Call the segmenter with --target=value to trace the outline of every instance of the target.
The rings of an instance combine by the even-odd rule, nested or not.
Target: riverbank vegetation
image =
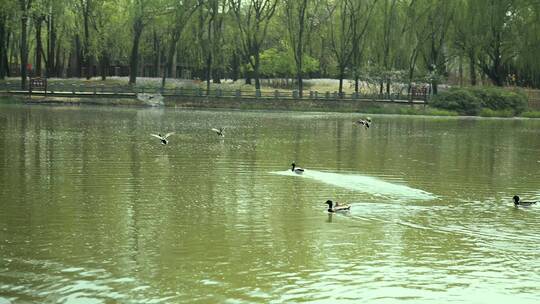
[[[104,0],[0,0],[0,77],[13,76],[20,78],[21,86],[25,87],[28,74],[52,77],[99,77],[106,79],[112,75],[128,77],[128,84],[135,85],[140,77],[158,77],[163,87],[171,78],[199,79],[208,90],[226,79],[245,79],[246,86],[252,84],[256,89],[273,88],[295,88],[302,95],[306,87],[305,79],[334,78],[338,80],[329,91],[343,92],[369,89],[388,94],[400,91],[410,91],[412,87],[429,85],[432,93],[437,95],[440,84],[540,87],[540,63],[536,58],[540,43],[540,2],[525,0],[370,0],[362,1],[340,0]]]
[[[524,112],[527,108],[527,97],[524,93],[517,91],[513,91],[492,87],[484,87],[482,88],[453,88],[447,91],[441,93],[433,97],[431,103],[434,107],[457,112],[462,115],[499,116],[506,117],[517,116]]]

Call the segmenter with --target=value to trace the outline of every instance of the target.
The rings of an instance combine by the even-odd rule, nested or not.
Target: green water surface
[[[511,198],[515,193],[528,200],[540,199],[540,120],[418,117],[373,115],[373,126],[367,130],[351,123],[362,115],[326,113],[212,111],[165,109],[0,105],[0,303],[430,303],[540,303],[540,206],[514,209]],[[352,205],[349,214],[328,214],[324,203],[328,198]],[[149,134],[174,132],[167,146]],[[293,160],[307,171],[302,175],[293,174],[288,168]],[[212,127],[225,127],[224,139],[211,131]]]

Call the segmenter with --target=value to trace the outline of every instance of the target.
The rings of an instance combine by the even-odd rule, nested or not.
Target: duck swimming
[[[339,203],[337,202],[335,202],[335,206],[331,200],[328,200],[324,203],[328,205],[328,209],[327,211],[331,213],[339,212],[350,211],[350,206],[346,204],[344,205],[339,205]]]
[[[291,171],[298,174],[302,174],[305,170],[303,168],[297,167],[295,163],[294,162],[290,165],[292,166]]]
[[[371,122],[371,118],[369,117],[365,118],[367,119],[360,119],[354,122],[356,124],[360,126],[364,125],[367,130],[370,126]]]
[[[221,128],[217,129],[216,128],[212,128],[211,130],[217,133],[218,136],[224,137],[223,130],[225,129]]]
[[[521,206],[526,207],[530,206],[537,203],[538,202],[532,202],[520,201],[520,197],[516,195],[513,198],[515,207]]]
[[[164,136],[159,133],[157,135],[155,134],[150,134],[150,135],[155,137],[159,139],[160,139],[161,143],[164,145],[168,144],[168,142],[167,138],[173,134],[175,133],[173,132],[171,132],[164,135]]]

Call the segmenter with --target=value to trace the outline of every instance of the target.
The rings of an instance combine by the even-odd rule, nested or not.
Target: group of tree
[[[389,92],[393,83],[404,83],[410,86],[416,82],[431,83],[435,94],[440,82],[450,77],[464,84],[475,85],[481,81],[499,86],[512,85],[540,87],[540,62],[536,57],[540,47],[540,0],[240,0],[0,0],[0,79],[12,75],[20,75],[23,88],[29,72],[48,77],[89,77],[99,75],[104,79],[113,73],[111,67],[124,67],[129,75],[129,82],[135,84],[138,76],[161,77],[164,86],[167,78],[179,76],[178,68],[190,72],[191,76],[207,81],[207,88],[225,78],[236,80],[242,77],[259,89],[264,78],[293,79],[301,95],[303,78],[336,78],[340,79],[339,92],[343,92],[343,79],[353,79],[355,91],[359,91],[364,80],[376,82],[381,93]]]

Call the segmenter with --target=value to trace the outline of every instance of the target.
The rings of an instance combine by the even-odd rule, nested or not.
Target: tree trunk
[[[87,0],[83,8],[84,26],[84,46],[83,50],[84,54],[83,54],[86,67],[86,79],[88,80],[90,79],[92,74],[91,71],[91,55],[89,49],[89,27],[90,9],[91,1]]]
[[[303,79],[302,74],[300,71],[297,75],[298,88],[299,92],[298,91],[300,100],[303,96]]]
[[[5,28],[6,22],[6,17],[3,12],[1,13],[0,14],[0,79],[4,79],[6,75],[6,68],[4,59],[6,56],[7,49],[6,44],[6,26]]]
[[[413,55],[412,53],[409,65],[408,82],[408,87],[407,91],[410,97],[410,101],[412,101],[412,83],[414,75],[414,70],[415,68],[418,55],[418,53],[417,51],[419,47],[418,43],[415,50],[413,50]]]
[[[77,34],[75,37],[75,55],[74,57],[75,61],[74,66],[75,64],[75,74],[77,78],[83,77],[82,76],[82,62],[81,62],[83,57],[79,34],[78,36]]]
[[[463,57],[461,56],[459,56],[458,74],[458,78],[459,86],[462,87],[463,85]]]
[[[469,66],[470,78],[470,82],[471,86],[476,86],[477,84],[476,66],[475,55],[474,57],[474,53],[471,49],[471,51],[469,51]]]
[[[177,54],[178,50],[175,42],[175,48],[174,53],[172,59],[171,67],[171,71],[169,75],[169,77],[174,79],[177,78]]]
[[[210,88],[211,76],[212,60],[212,56],[210,52],[207,56],[206,63],[206,69],[205,73],[206,83],[206,91],[207,96],[210,95]]]
[[[345,67],[344,66],[340,66],[339,69],[339,98],[342,98],[343,96],[343,87],[344,71]]]
[[[100,66],[101,80],[104,81],[106,80],[109,63],[108,54],[103,50],[100,57]]]
[[[26,1],[20,0],[21,8],[22,12],[21,19],[21,34],[20,55],[21,59],[20,63],[21,63],[20,67],[21,71],[21,89],[24,90],[26,89],[27,74],[28,54],[27,28],[28,18],[28,9]]]
[[[55,65],[53,69],[55,71],[55,75],[58,77],[63,77],[65,74],[65,53],[64,55],[60,46],[60,41],[58,41],[58,46],[56,49],[55,61]]]
[[[5,76],[10,77],[10,70],[8,58],[8,53],[9,49],[11,32],[9,31],[8,30],[6,34],[5,32],[5,51],[3,56],[0,60],[2,60],[4,64],[5,74]],[[13,52],[10,53],[13,54]]]
[[[240,60],[238,55],[236,51],[234,51],[232,56],[231,63],[231,74],[230,76],[233,81],[234,81],[238,80],[239,76],[240,66]]]
[[[173,41],[170,42],[169,49],[168,48],[166,59],[162,76],[162,82],[161,87],[163,88],[165,87],[166,79],[169,75],[169,74],[172,70],[171,66],[175,52],[176,47],[176,43],[174,41],[174,33],[173,36]]]
[[[146,65],[145,61],[145,57],[139,54],[138,61],[138,72],[137,76],[139,77],[143,77],[144,75],[144,69]]]
[[[260,90],[261,89],[260,82],[260,52],[257,50],[254,55],[255,62],[254,67],[255,86],[256,90]]]
[[[160,66],[160,59],[161,59],[159,55],[160,53],[160,42],[157,36],[157,34],[155,30],[153,32],[153,49],[154,57],[153,55],[154,60],[153,65],[154,63],[154,70],[152,74],[150,74],[154,77],[158,77],[161,75]]]
[[[143,29],[143,23],[141,18],[137,18],[134,23],[133,28],[134,33],[133,40],[132,48],[130,58],[130,73],[129,84],[135,84],[136,82],[138,67],[139,47],[140,39]]]
[[[35,73],[37,77],[41,76],[42,72],[42,55],[43,51],[42,42],[41,31],[42,23],[42,19],[41,17],[37,17],[36,19],[35,17],[35,30],[36,40],[35,61]]]
[[[56,31],[54,25],[54,16],[52,13],[47,21],[48,31],[47,49],[46,74],[47,77],[51,77],[56,74],[55,69],[55,59],[56,37]]]

